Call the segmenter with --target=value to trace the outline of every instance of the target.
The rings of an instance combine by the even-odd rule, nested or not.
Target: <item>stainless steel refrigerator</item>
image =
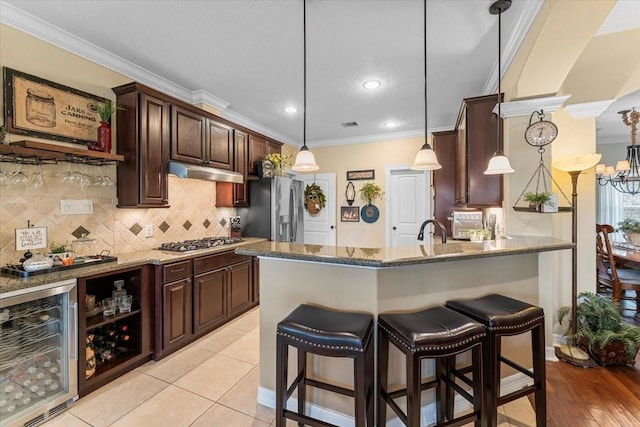
[[[249,207],[237,209],[238,214],[241,218],[242,236],[261,237],[274,241],[304,243],[303,203],[304,194],[303,187],[303,181],[286,177],[274,177],[247,181],[248,185]]]

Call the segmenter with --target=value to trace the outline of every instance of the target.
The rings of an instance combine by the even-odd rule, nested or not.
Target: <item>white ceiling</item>
[[[186,1],[34,1],[8,0],[0,3],[0,18],[2,22],[46,39],[165,92],[191,102],[205,102],[222,110],[223,116],[293,145],[300,145],[302,139],[303,82],[302,0]],[[424,135],[423,6],[422,0],[308,0],[307,5],[307,139],[310,145],[367,141]],[[453,129],[462,98],[496,92],[497,16],[488,14],[489,0],[428,0],[428,131]],[[541,1],[516,1],[503,16],[503,73],[539,9]],[[610,32],[628,24],[627,13],[612,13],[612,20],[601,31]],[[372,91],[363,89],[362,82],[368,79],[381,80],[382,88]],[[382,124],[393,119],[400,125],[391,131]],[[298,113],[286,114],[283,109],[290,105],[298,107]],[[345,128],[341,123],[356,121],[360,126]]]

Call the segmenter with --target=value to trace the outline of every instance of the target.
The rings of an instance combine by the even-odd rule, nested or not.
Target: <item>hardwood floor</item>
[[[564,362],[547,362],[547,415],[549,427],[580,427],[584,426],[619,427],[640,426],[640,354],[639,352],[635,367],[607,367],[585,368],[574,366]],[[635,305],[632,301],[622,301],[621,313],[626,322],[640,326],[640,321],[634,319]]]
[[[640,354],[636,360],[636,367],[607,367],[585,368],[574,366],[564,362],[547,362],[547,415],[549,427],[587,426],[612,427],[640,426]]]

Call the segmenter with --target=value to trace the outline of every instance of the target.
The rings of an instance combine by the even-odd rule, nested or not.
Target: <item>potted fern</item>
[[[528,192],[524,194],[524,201],[529,202],[530,207],[534,207],[536,211],[540,211],[542,205],[547,202],[551,200],[551,193],[547,192],[540,192],[542,193],[534,192]]]
[[[100,116],[100,125],[97,130],[97,142],[94,144],[90,143],[88,146],[89,149],[97,151],[110,152],[111,150],[111,131],[110,126],[111,116],[118,110],[122,110],[123,108],[115,102],[107,99],[102,103],[98,102],[92,102],[89,107]]]
[[[600,365],[626,365],[633,366],[640,347],[640,327],[625,324],[619,311],[610,298],[598,296],[590,292],[583,292],[579,295],[577,309],[577,331],[575,335],[569,337],[576,344],[591,355]],[[558,312],[558,319],[561,325],[569,317],[570,307],[562,307]]]

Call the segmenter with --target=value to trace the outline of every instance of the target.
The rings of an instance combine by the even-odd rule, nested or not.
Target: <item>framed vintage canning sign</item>
[[[9,133],[18,134],[81,144],[95,143],[97,139],[97,129],[100,124],[100,117],[93,106],[94,102],[105,102],[105,98],[100,97],[31,75],[5,67],[3,71],[4,85],[4,104],[5,122]]]

